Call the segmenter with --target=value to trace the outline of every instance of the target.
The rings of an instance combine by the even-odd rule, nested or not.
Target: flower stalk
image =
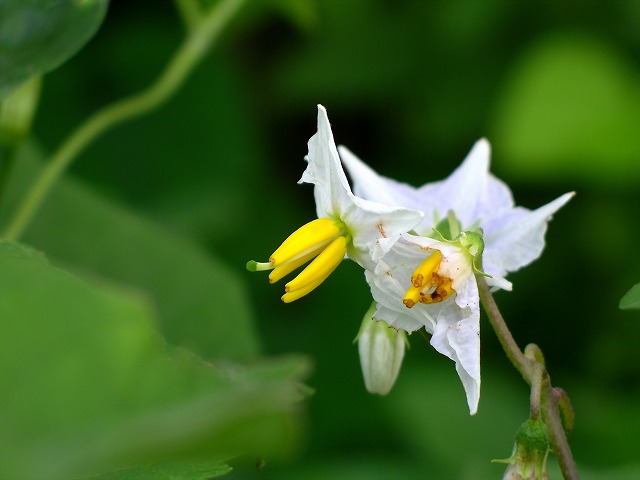
[[[571,451],[560,414],[560,405],[562,401],[568,404],[568,398],[562,389],[552,387],[541,350],[535,345],[530,345],[522,352],[512,336],[483,276],[477,275],[477,279],[480,301],[495,332],[508,358],[531,387],[531,418],[536,419],[541,417],[549,431],[549,436],[553,450],[558,459],[559,466],[565,480],[576,480],[580,478]]]

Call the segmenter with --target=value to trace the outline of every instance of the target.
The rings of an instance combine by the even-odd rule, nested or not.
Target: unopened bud
[[[397,330],[388,326],[385,322],[375,320],[373,316],[375,309],[375,303],[365,315],[357,337],[361,366],[366,388],[371,393],[381,395],[388,394],[395,382],[401,366],[404,355],[406,339],[406,333],[402,330]]]
[[[535,420],[529,419],[522,424],[516,435],[516,439],[512,455],[510,458],[503,460],[494,460],[494,462],[509,464],[502,480],[548,480],[548,475],[546,465],[548,455],[550,447],[549,440],[549,434],[546,425],[539,419]]]

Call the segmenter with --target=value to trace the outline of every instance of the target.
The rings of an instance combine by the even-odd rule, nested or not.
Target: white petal
[[[376,261],[389,251],[403,233],[411,230],[422,221],[423,216],[421,212],[398,207],[392,207],[354,197],[353,202],[355,207],[346,209],[341,214],[342,221],[347,224],[353,237],[353,246],[362,251],[366,251],[373,261]]]
[[[379,261],[374,271],[366,270],[365,275],[371,289],[372,296],[377,303],[377,308],[373,318],[383,321],[392,327],[410,332],[418,330],[424,327],[432,333],[435,323],[427,312],[409,309],[401,302],[408,287],[408,281],[412,272],[404,268],[392,269],[383,261]]]
[[[483,256],[483,266],[489,275],[503,276],[529,264],[539,257],[545,245],[544,238],[548,222],[553,214],[570,200],[574,194],[568,193],[545,205],[533,211],[521,207],[517,207],[494,218],[483,224],[485,244],[485,250]]]
[[[464,387],[471,416],[476,413],[480,395],[480,368],[479,307],[464,310],[466,314],[465,318],[460,318],[460,310],[452,307],[453,303],[451,302],[448,309],[441,310],[440,314],[436,319],[436,327],[430,342],[435,349],[455,362],[457,371]]]
[[[358,198],[351,191],[339,157],[325,108],[318,105],[318,131],[308,142],[309,151],[306,158],[308,165],[300,181],[315,184],[314,192],[318,217],[327,217],[341,220],[347,227],[353,239],[353,247],[349,251],[349,256],[365,267],[370,259],[377,260],[389,250],[402,233],[410,230],[420,223],[423,217],[421,212]]]
[[[380,175],[356,156],[350,150],[343,146],[339,146],[338,150],[342,161],[352,179],[355,194],[364,199],[370,200],[389,205],[394,205],[412,209],[418,209],[420,204],[416,189],[409,185]]]
[[[325,108],[318,104],[318,132],[312,136],[308,143],[308,154],[305,158],[309,164],[298,183],[311,183],[315,185],[314,192],[318,217],[336,218],[344,207],[353,202],[351,201],[352,194],[345,174],[342,168]]]
[[[428,183],[419,188],[379,175],[345,147],[339,147],[340,158],[353,179],[355,192],[362,198],[392,205],[397,205],[422,211],[425,216],[418,233],[426,235],[431,233],[431,229],[438,219],[444,218],[449,210],[453,210],[456,216],[462,223],[464,227],[469,227],[480,220],[488,218],[514,205],[510,189],[501,181],[489,173],[490,145],[486,139],[481,139],[476,143],[460,166],[445,180]]]
[[[509,188],[501,181],[489,173],[490,155],[490,143],[485,139],[480,139],[475,144],[460,166],[448,177],[443,181],[432,184],[427,184],[420,188],[420,196],[429,200],[442,219],[448,210],[452,210],[466,229],[478,221],[513,206],[513,199]]]
[[[439,304],[429,305],[417,305],[412,308],[413,315],[428,312],[435,325],[430,343],[437,351],[453,360],[456,364],[456,368],[464,387],[471,414],[475,414],[478,405],[480,388],[480,351],[479,328],[480,310],[478,288],[469,255],[456,246],[428,238],[403,234],[402,239],[394,248],[392,252],[397,252],[410,248],[407,244],[419,247],[418,251],[426,249],[437,249],[442,252],[443,258],[440,267],[440,272],[453,280],[453,285],[456,295]]]

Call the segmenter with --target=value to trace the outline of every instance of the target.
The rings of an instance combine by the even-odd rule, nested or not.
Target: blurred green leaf
[[[585,36],[564,34],[541,38],[528,52],[523,54],[502,92],[494,123],[496,152],[508,160],[503,163],[505,169],[526,179],[557,180],[576,179],[603,186],[612,184],[636,188],[640,177],[640,136],[637,129],[640,124],[640,73],[630,61],[609,45]]]
[[[0,100],[15,88],[30,77],[44,73],[57,67],[77,52],[95,33],[103,20],[108,4],[108,0],[5,0],[0,5]]]
[[[224,471],[223,460],[241,452],[275,454],[291,447],[296,424],[292,415],[300,395],[297,383],[306,370],[305,363],[297,357],[265,362],[255,366],[216,366],[204,363],[189,353],[180,351],[170,354],[155,330],[153,311],[143,297],[124,292],[102,283],[90,283],[49,265],[40,254],[20,245],[1,242],[0,247],[0,313],[2,332],[0,336],[0,412],[4,447],[0,451],[0,478],[39,479],[73,478],[121,468],[138,468],[125,478],[147,478],[154,468],[174,473],[169,478],[191,479],[205,467],[202,458],[206,455],[207,469],[219,473]]]
[[[278,10],[297,26],[307,30],[311,28],[317,24],[318,16],[316,3],[312,0],[270,0],[270,6]]]
[[[91,478],[86,480],[207,480],[227,474],[232,470],[228,465],[217,461],[199,462],[175,462],[117,471]]]
[[[56,186],[27,233],[26,240],[69,268],[85,275],[103,276],[139,289],[149,296],[157,309],[162,330],[170,343],[188,347],[209,358],[224,358],[243,359],[257,355],[259,348],[249,306],[248,295],[237,274],[224,264],[177,234],[164,230],[156,224],[101,198],[76,181],[65,178]],[[27,145],[17,165],[8,194],[8,200],[3,213],[11,212],[36,173],[42,157],[37,150]],[[244,265],[239,265],[237,271],[244,273]]]
[[[640,309],[640,283],[633,286],[621,299],[619,304],[619,308],[624,310],[631,309]]]

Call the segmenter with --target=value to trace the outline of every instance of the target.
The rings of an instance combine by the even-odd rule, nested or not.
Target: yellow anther
[[[420,301],[421,303],[430,304],[437,303],[441,302],[447,298],[455,292],[452,287],[452,280],[448,278],[444,278],[440,284],[435,289],[431,294],[426,293],[421,297]]]
[[[285,292],[292,293],[313,284],[317,286],[335,270],[345,256],[347,249],[347,238],[340,236],[335,239],[295,278],[285,285]]]
[[[306,224],[291,234],[271,256],[268,262],[259,262],[251,261],[247,262],[247,270],[256,271],[272,270],[269,276],[270,283],[276,282],[311,260],[311,262],[299,275],[285,285],[285,294],[281,299],[287,303],[296,300],[309,293],[323,282],[337,267],[345,256],[351,237],[346,231],[345,226],[339,221],[326,218],[320,218]]]
[[[415,304],[419,302],[421,297],[421,289],[413,286],[412,285],[406,293],[403,299],[404,305],[408,308],[412,308]]]
[[[411,277],[411,285],[403,298],[403,302],[406,307],[411,308],[418,303],[429,304],[441,302],[455,292],[452,287],[452,280],[442,276],[437,273],[442,259],[441,251],[435,250],[413,273]]]
[[[442,256],[440,250],[435,250],[427,259],[423,261],[417,269],[412,273],[411,280],[413,287],[420,288],[431,283],[433,273],[438,271]]]
[[[281,298],[282,301],[286,303],[290,303],[306,295],[312,291],[320,285],[326,278],[327,277],[320,278],[308,285],[298,290],[293,291],[285,293]]]
[[[321,252],[323,247],[322,246],[313,250],[309,253],[301,256],[293,260],[280,265],[280,266],[274,268],[269,275],[269,282],[274,283],[278,281],[299,267],[303,265],[312,259],[316,256]]]
[[[335,221],[328,218],[319,218],[308,223],[301,227],[291,234],[271,256],[269,262],[275,267],[292,260],[297,260],[298,257],[308,254],[311,250],[315,250],[328,243],[341,233],[341,226]]]

